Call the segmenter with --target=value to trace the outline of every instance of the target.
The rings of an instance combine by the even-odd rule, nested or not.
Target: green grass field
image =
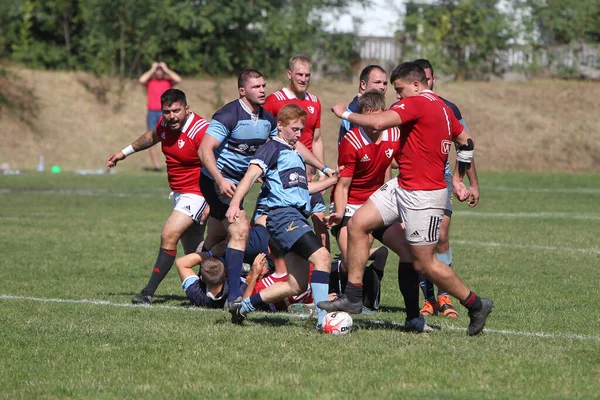
[[[344,338],[315,334],[312,322],[289,315],[252,314],[243,327],[230,325],[228,312],[189,309],[175,270],[162,282],[152,307],[131,307],[130,300],[145,284],[158,251],[160,227],[170,212],[166,176],[153,174],[88,176],[30,174],[0,177],[0,398],[272,398],[299,399],[358,398],[595,398],[600,397],[600,316],[599,299],[600,275],[600,175],[481,173],[482,201],[474,211],[462,203],[456,206],[451,233],[455,269],[471,289],[494,300],[496,305],[483,335],[471,338],[464,333],[469,320],[463,308],[457,321],[434,317],[427,320],[441,329],[429,334],[407,334],[392,323],[404,322],[403,304],[397,288],[395,255],[388,261],[382,297],[383,311],[374,316],[357,316],[354,320],[359,329]]]

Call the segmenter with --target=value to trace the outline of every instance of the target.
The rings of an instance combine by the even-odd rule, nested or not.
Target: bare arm
[[[313,150],[313,154],[318,158],[318,160],[324,163],[325,162],[324,153],[324,145],[320,127],[314,130],[313,141],[312,146]]]
[[[179,274],[180,280],[182,282],[191,276],[198,275],[193,271],[193,267],[197,266],[201,262],[203,258],[201,254],[191,253],[177,259],[176,262],[177,269]]]
[[[205,134],[198,150],[198,154],[202,165],[209,173],[219,188],[220,193],[225,195],[230,198],[233,197],[236,187],[234,183],[224,178],[217,166],[214,150],[222,144],[217,139],[210,135]]]
[[[154,62],[149,70],[144,73],[139,79],[139,82],[144,85],[149,81],[155,72],[159,65],[157,62]]]
[[[154,129],[143,134],[130,145],[134,153],[135,152],[141,151],[151,147],[155,144],[159,142],[159,138]],[[116,166],[118,162],[126,158],[128,156],[123,153],[124,148],[123,150],[115,153],[110,154],[107,160],[106,164],[109,169]]]
[[[159,65],[171,78],[172,79],[174,84],[177,84],[181,82],[182,78],[176,73],[168,68],[167,64],[164,62],[160,62]]]
[[[368,128],[374,129],[378,131],[398,126],[402,124],[402,121],[400,117],[395,111],[387,110],[382,113],[376,114],[368,114],[350,113],[346,119],[354,124]],[[341,104],[337,104],[330,110],[341,119],[344,112],[347,111],[346,105]]]
[[[247,278],[247,287],[243,295],[243,299],[249,297],[252,293],[258,281],[262,275],[263,268],[266,263],[266,253],[259,253],[255,258],[253,262],[251,274],[248,280]]]
[[[338,180],[338,178],[337,174],[334,174],[334,175],[325,179],[308,183],[308,187],[309,193],[311,195],[316,193],[321,192],[332,186],[336,184]]]
[[[263,174],[262,168],[255,164],[251,164],[236,189],[229,206],[226,216],[229,222],[232,223],[238,218],[241,211],[240,208],[240,204],[258,178],[260,178]]]
[[[345,213],[345,209],[347,204],[349,192],[349,188],[352,181],[352,177],[341,177],[338,182],[335,189],[334,196],[335,212],[330,214],[329,221],[329,225],[331,226],[339,224],[342,220]]]
[[[320,170],[326,165],[302,143],[298,141],[295,146],[296,151],[302,156],[307,164],[312,166]]]

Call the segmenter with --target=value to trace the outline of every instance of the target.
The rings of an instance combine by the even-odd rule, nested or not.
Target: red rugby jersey
[[[348,204],[364,204],[371,194],[375,192],[379,187],[385,183],[385,174],[400,146],[400,130],[395,127],[381,132],[381,141],[377,144],[369,138],[360,127],[355,127],[346,133],[340,143],[338,150],[338,165],[346,167],[341,171],[340,176],[352,178],[348,196]]]
[[[156,131],[161,141],[162,147],[162,151],[166,158],[168,180],[172,191],[176,192],[202,195],[199,184],[201,167],[200,160],[197,152],[205,132],[210,123],[192,112],[183,127],[179,130],[175,131],[169,128],[163,116],[156,125]]]
[[[405,98],[390,108],[402,118],[400,148],[395,157],[399,167],[398,183],[401,187],[407,190],[436,190],[446,188],[444,177],[445,166],[453,143],[453,138],[461,134],[464,128],[456,118],[452,110],[433,91],[427,90],[415,96]]]
[[[263,107],[276,118],[282,107],[288,104],[295,104],[308,112],[308,114],[300,140],[306,147],[312,151],[312,144],[315,130],[321,126],[321,103],[317,97],[306,92],[304,99],[300,100],[287,88],[284,88],[267,96],[265,103]]]

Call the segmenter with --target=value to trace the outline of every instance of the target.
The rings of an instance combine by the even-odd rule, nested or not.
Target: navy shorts
[[[278,208],[270,210],[267,219],[267,230],[269,234],[280,246],[284,254],[289,253],[294,244],[307,232],[312,232],[312,228],[307,220],[299,210],[292,207],[287,207],[283,208]]]
[[[250,230],[248,239],[244,255],[244,262],[252,265],[256,256],[261,253],[265,253],[270,269],[274,269],[272,260],[271,260],[269,252],[269,239],[270,237],[266,228],[261,225],[254,225]]]
[[[201,172],[200,183],[201,191],[206,201],[210,207],[210,216],[220,221],[224,220],[229,206],[229,201],[230,199],[225,196],[218,193],[218,188],[216,182]],[[243,201],[239,208],[243,210]]]
[[[147,115],[147,130],[151,130],[155,129],[161,116],[162,116],[162,111],[160,110],[148,110]]]

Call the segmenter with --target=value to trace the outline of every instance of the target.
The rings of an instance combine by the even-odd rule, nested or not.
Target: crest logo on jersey
[[[161,136],[164,141],[166,139],[166,135],[165,132],[163,132],[162,131]]]
[[[444,140],[441,143],[441,149],[443,154],[449,154],[452,146],[452,141]]]
[[[405,104],[403,103],[401,104],[399,104],[395,106],[395,108],[399,108],[403,110],[405,110]]]
[[[185,143],[186,142],[182,139],[178,139],[178,143],[177,141],[179,148],[183,148],[183,147]]]
[[[391,158],[393,154],[393,149],[386,149],[385,151],[385,155],[389,158]]]
[[[314,114],[315,108],[312,106],[308,106],[307,109],[311,114]]]

